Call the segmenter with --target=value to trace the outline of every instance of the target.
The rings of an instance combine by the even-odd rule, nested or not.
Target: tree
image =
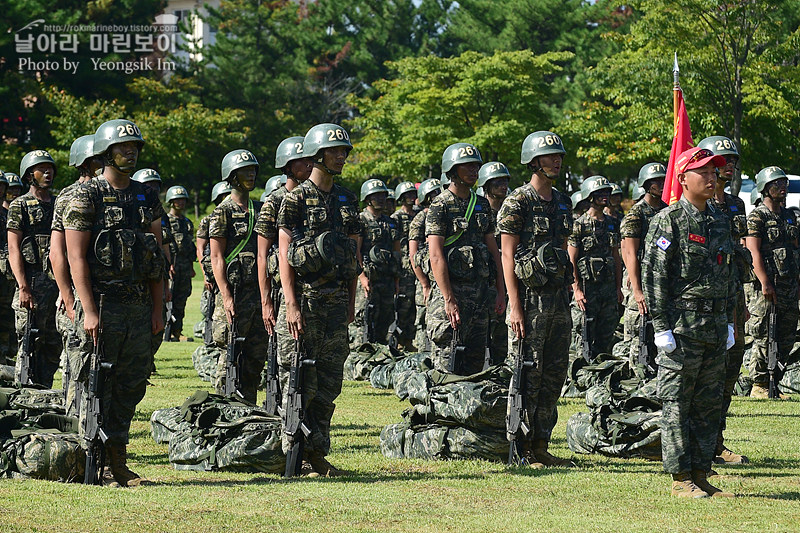
[[[541,119],[546,115],[550,94],[547,80],[560,71],[560,63],[570,59],[572,54],[565,52],[536,55],[527,51],[499,52],[489,56],[475,52],[467,52],[452,58],[425,57],[407,58],[387,64],[394,77],[375,82],[377,98],[355,97],[350,100],[360,113],[352,122],[353,130],[361,136],[355,147],[356,164],[346,167],[347,175],[352,178],[373,175],[417,180],[439,176],[441,155],[445,147],[455,142],[470,142],[479,148],[485,161],[500,160],[522,175],[522,169],[519,163],[520,146],[525,136],[535,130],[550,128],[550,124]]]

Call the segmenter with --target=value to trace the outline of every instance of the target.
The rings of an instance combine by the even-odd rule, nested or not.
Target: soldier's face
[[[665,178],[656,178],[658,179],[649,180],[649,186],[646,192],[647,192],[652,196],[656,197],[660,197],[662,194],[665,181]]]
[[[251,165],[246,167],[240,168],[235,170],[236,176],[236,181],[240,189],[247,191],[252,191],[255,187],[255,183],[257,172],[256,167]]]
[[[313,160],[310,158],[302,158],[291,161],[289,164],[289,169],[293,177],[299,182],[305,181],[310,175],[313,168]]]
[[[408,206],[413,206],[416,201],[416,192],[409,192],[402,194],[399,200],[401,205]]]
[[[541,167],[543,173],[550,179],[556,179],[559,175],[563,160],[563,154],[549,154],[545,155],[539,156],[537,165]]]
[[[611,194],[609,201],[609,205],[613,207],[619,207],[621,204],[622,199],[622,195],[618,194],[613,194],[612,196]]]
[[[334,147],[323,149],[323,164],[329,169],[335,173],[341,173],[346,161],[349,150],[344,146],[338,146]]]
[[[478,174],[482,163],[474,162],[470,162],[468,163],[459,164],[455,166],[456,173],[459,179],[465,183],[468,187],[472,187],[477,182]]]
[[[137,143],[130,141],[115,144],[110,147],[110,157],[122,173],[130,173],[136,168],[136,164],[138,160],[139,150]]]
[[[695,198],[708,199],[714,196],[717,176],[715,167],[711,162],[700,168],[688,170],[678,176],[679,182],[682,186],[685,194],[689,195]]]
[[[608,190],[604,190],[592,193],[592,204],[603,207],[609,205],[610,194]]]
[[[783,178],[774,181],[768,184],[769,189],[768,191],[771,198],[780,202],[785,202],[787,194],[788,184],[788,179]]]
[[[738,162],[739,158],[737,156],[727,155],[725,156],[726,164],[724,167],[719,168],[719,178],[725,181],[729,181],[733,178]]]
[[[87,160],[84,164],[87,166],[90,176],[95,176],[99,175],[102,171],[104,167],[103,160],[99,157],[92,157]]]
[[[506,198],[508,191],[509,178],[496,178],[488,182],[485,188],[487,194],[496,198]]]
[[[14,187],[10,187],[7,189],[6,198],[9,202],[21,195],[22,190],[21,187],[15,186]]]
[[[187,200],[184,198],[180,198],[172,200],[172,204],[175,209],[179,211],[183,211],[185,209]]]
[[[385,208],[387,203],[388,194],[385,192],[381,192],[370,195],[367,199],[367,203],[373,207],[374,209],[381,210]]]
[[[39,163],[30,168],[31,175],[37,187],[46,189],[51,187],[55,174],[55,167],[50,163]]]

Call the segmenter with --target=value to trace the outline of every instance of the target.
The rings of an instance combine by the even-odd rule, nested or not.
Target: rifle
[[[456,373],[457,367],[460,371],[462,354],[467,349],[462,345],[460,345],[461,338],[460,340],[459,328],[453,328],[453,334],[450,346],[450,353],[447,371],[450,373]]]
[[[36,341],[39,337],[39,330],[35,324],[35,313],[33,309],[28,309],[25,327],[21,342],[19,354],[20,361],[18,373],[16,381],[22,386],[33,385],[38,381],[36,374],[37,370],[35,348]],[[33,282],[31,282],[31,290],[33,290]]]
[[[373,316],[374,312],[374,305],[370,291],[367,295],[366,305],[365,306],[363,315],[362,344],[374,342],[374,320]]]
[[[276,415],[281,404],[281,398],[280,383],[278,377],[278,339],[276,330],[273,330],[273,334],[270,336],[267,357],[266,396],[263,405],[264,410],[271,415]],[[272,289],[274,306],[278,306],[278,300],[279,290]]]
[[[213,314],[215,309],[217,289],[214,285],[214,289],[210,291],[208,313],[204,320],[204,343],[208,346],[215,344],[213,340]]]
[[[388,342],[390,347],[397,348],[399,343],[398,338],[403,334],[403,330],[399,327],[398,322],[398,301],[401,296],[404,298],[407,296],[404,294],[396,294],[393,299],[394,313],[394,320],[389,327],[388,331],[389,335]]]
[[[654,354],[652,354],[647,341],[647,330],[648,324],[653,324],[648,314],[640,315],[639,335],[638,356],[638,364],[642,365],[645,369],[647,371],[653,374],[657,371],[655,367],[655,359]]]
[[[514,359],[508,395],[508,409],[506,419],[506,434],[509,446],[508,466],[519,465],[524,459],[520,451],[517,441],[520,436],[526,437],[530,432],[530,428],[526,421],[525,399],[526,379],[525,373],[536,366],[535,361],[525,361],[524,354],[524,338],[520,337]],[[524,300],[523,315],[526,311],[526,297]]]
[[[83,420],[84,438],[87,443],[84,484],[98,485],[102,484],[102,469],[105,462],[105,444],[108,439],[103,427],[103,408],[102,401],[106,377],[105,373],[113,369],[110,363],[103,361],[104,355],[102,335],[104,295],[100,294],[98,311],[100,326],[90,361],[90,365],[85,419]]]
[[[173,314],[173,302],[172,300],[173,296],[172,292],[174,287],[174,281],[170,279],[169,284],[170,301],[166,302],[165,306],[166,308],[166,315],[165,322],[164,339],[166,342],[170,342],[172,338],[172,332],[173,324],[177,321]]]
[[[484,360],[484,370],[488,369],[488,368],[492,363],[492,326],[495,319],[492,315],[493,311],[490,311],[490,317],[488,323],[487,332],[485,341]]]
[[[591,362],[592,357],[591,350],[591,344],[589,338],[589,326],[594,320],[594,318],[589,318],[584,310],[583,315],[581,330],[582,346],[582,355],[586,362]]]
[[[301,470],[305,439],[310,436],[311,432],[305,421],[304,404],[305,400],[304,381],[304,367],[315,366],[316,360],[305,359],[306,353],[302,342],[297,338],[291,366],[288,387],[286,409],[281,409],[284,420],[284,432],[288,438],[290,447],[286,457],[286,466],[284,476],[288,478],[299,475]]]
[[[780,391],[778,387],[779,380],[775,374],[784,370],[784,365],[778,359],[778,345],[776,337],[777,331],[777,311],[776,306],[773,302],[770,306],[770,314],[768,326],[767,347],[768,369],[769,376],[768,395],[770,399],[780,398]]]
[[[225,364],[225,378],[224,382],[223,393],[226,397],[230,397],[235,394],[242,398],[244,395],[240,392],[241,384],[241,378],[240,374],[241,364],[241,351],[238,347],[245,339],[238,335],[238,321],[235,313],[231,321]],[[233,298],[235,306],[238,284],[233,284]]]

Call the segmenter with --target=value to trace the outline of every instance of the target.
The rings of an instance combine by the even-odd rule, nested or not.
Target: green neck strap
[[[254,225],[254,209],[252,200],[248,198],[248,231],[246,237],[238,243],[238,244],[225,259],[225,263],[228,264],[236,258],[249,240],[251,236]]]
[[[469,224],[470,220],[477,202],[477,196],[474,191],[470,190],[470,197],[466,212],[466,219]],[[463,234],[465,230],[462,230],[457,233],[447,238],[444,243],[445,246],[449,246],[458,240]]]

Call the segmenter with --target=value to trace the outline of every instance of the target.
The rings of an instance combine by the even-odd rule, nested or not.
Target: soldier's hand
[[[232,325],[233,318],[235,315],[234,301],[232,295],[227,297],[223,297],[223,307],[225,311],[228,323]]]
[[[175,275],[175,268],[174,264],[171,264],[169,268],[169,277],[172,279],[174,279]]]
[[[300,335],[304,333],[304,320],[299,305],[295,302],[287,302],[286,305],[287,325],[290,333],[295,340],[299,339]]]
[[[212,292],[213,290],[213,285],[208,281],[204,281],[204,287],[208,292]]]
[[[574,292],[574,298],[580,310],[586,312],[586,299],[584,293],[581,289],[576,289]]]
[[[525,337],[525,324],[524,322],[525,318],[521,305],[517,304],[518,305],[510,305],[509,308],[508,320],[513,333],[516,337],[521,339]]]
[[[97,342],[99,334],[99,314],[95,311],[90,311],[86,310],[84,318],[84,329],[87,335],[92,338],[95,344]]]
[[[74,306],[66,306],[65,309],[66,314],[69,320],[73,323],[75,322],[75,313]]]
[[[156,335],[165,329],[164,318],[161,309],[154,309],[151,315],[151,326],[152,334]]]
[[[368,278],[364,275],[362,273],[359,277],[362,287],[365,293],[365,295],[368,295],[370,290]]]
[[[642,290],[634,290],[633,295],[638,307],[639,313],[641,315],[646,315],[648,313],[645,298]]]
[[[265,327],[268,333],[271,335],[273,334],[275,325],[276,324],[275,307],[270,297],[262,305],[262,315]]]
[[[19,295],[19,303],[20,307],[26,309],[33,310],[35,306],[34,303],[34,299],[29,286],[25,288],[20,288]]]
[[[617,288],[617,298],[618,304],[622,304],[624,297],[622,293],[621,288]]]
[[[431,292],[431,285],[426,286],[428,287],[423,287],[423,290],[424,304],[427,305]]]
[[[775,295],[775,291],[773,286],[771,282],[767,282],[766,284],[762,284],[762,293],[766,300],[775,303],[777,303]]]
[[[506,299],[505,294],[498,293],[496,298],[494,310],[497,315],[501,315],[505,312],[506,308]]]
[[[461,322],[459,310],[458,305],[455,300],[455,297],[450,299],[445,299],[445,312],[450,322],[452,328],[454,329],[458,328]]]

